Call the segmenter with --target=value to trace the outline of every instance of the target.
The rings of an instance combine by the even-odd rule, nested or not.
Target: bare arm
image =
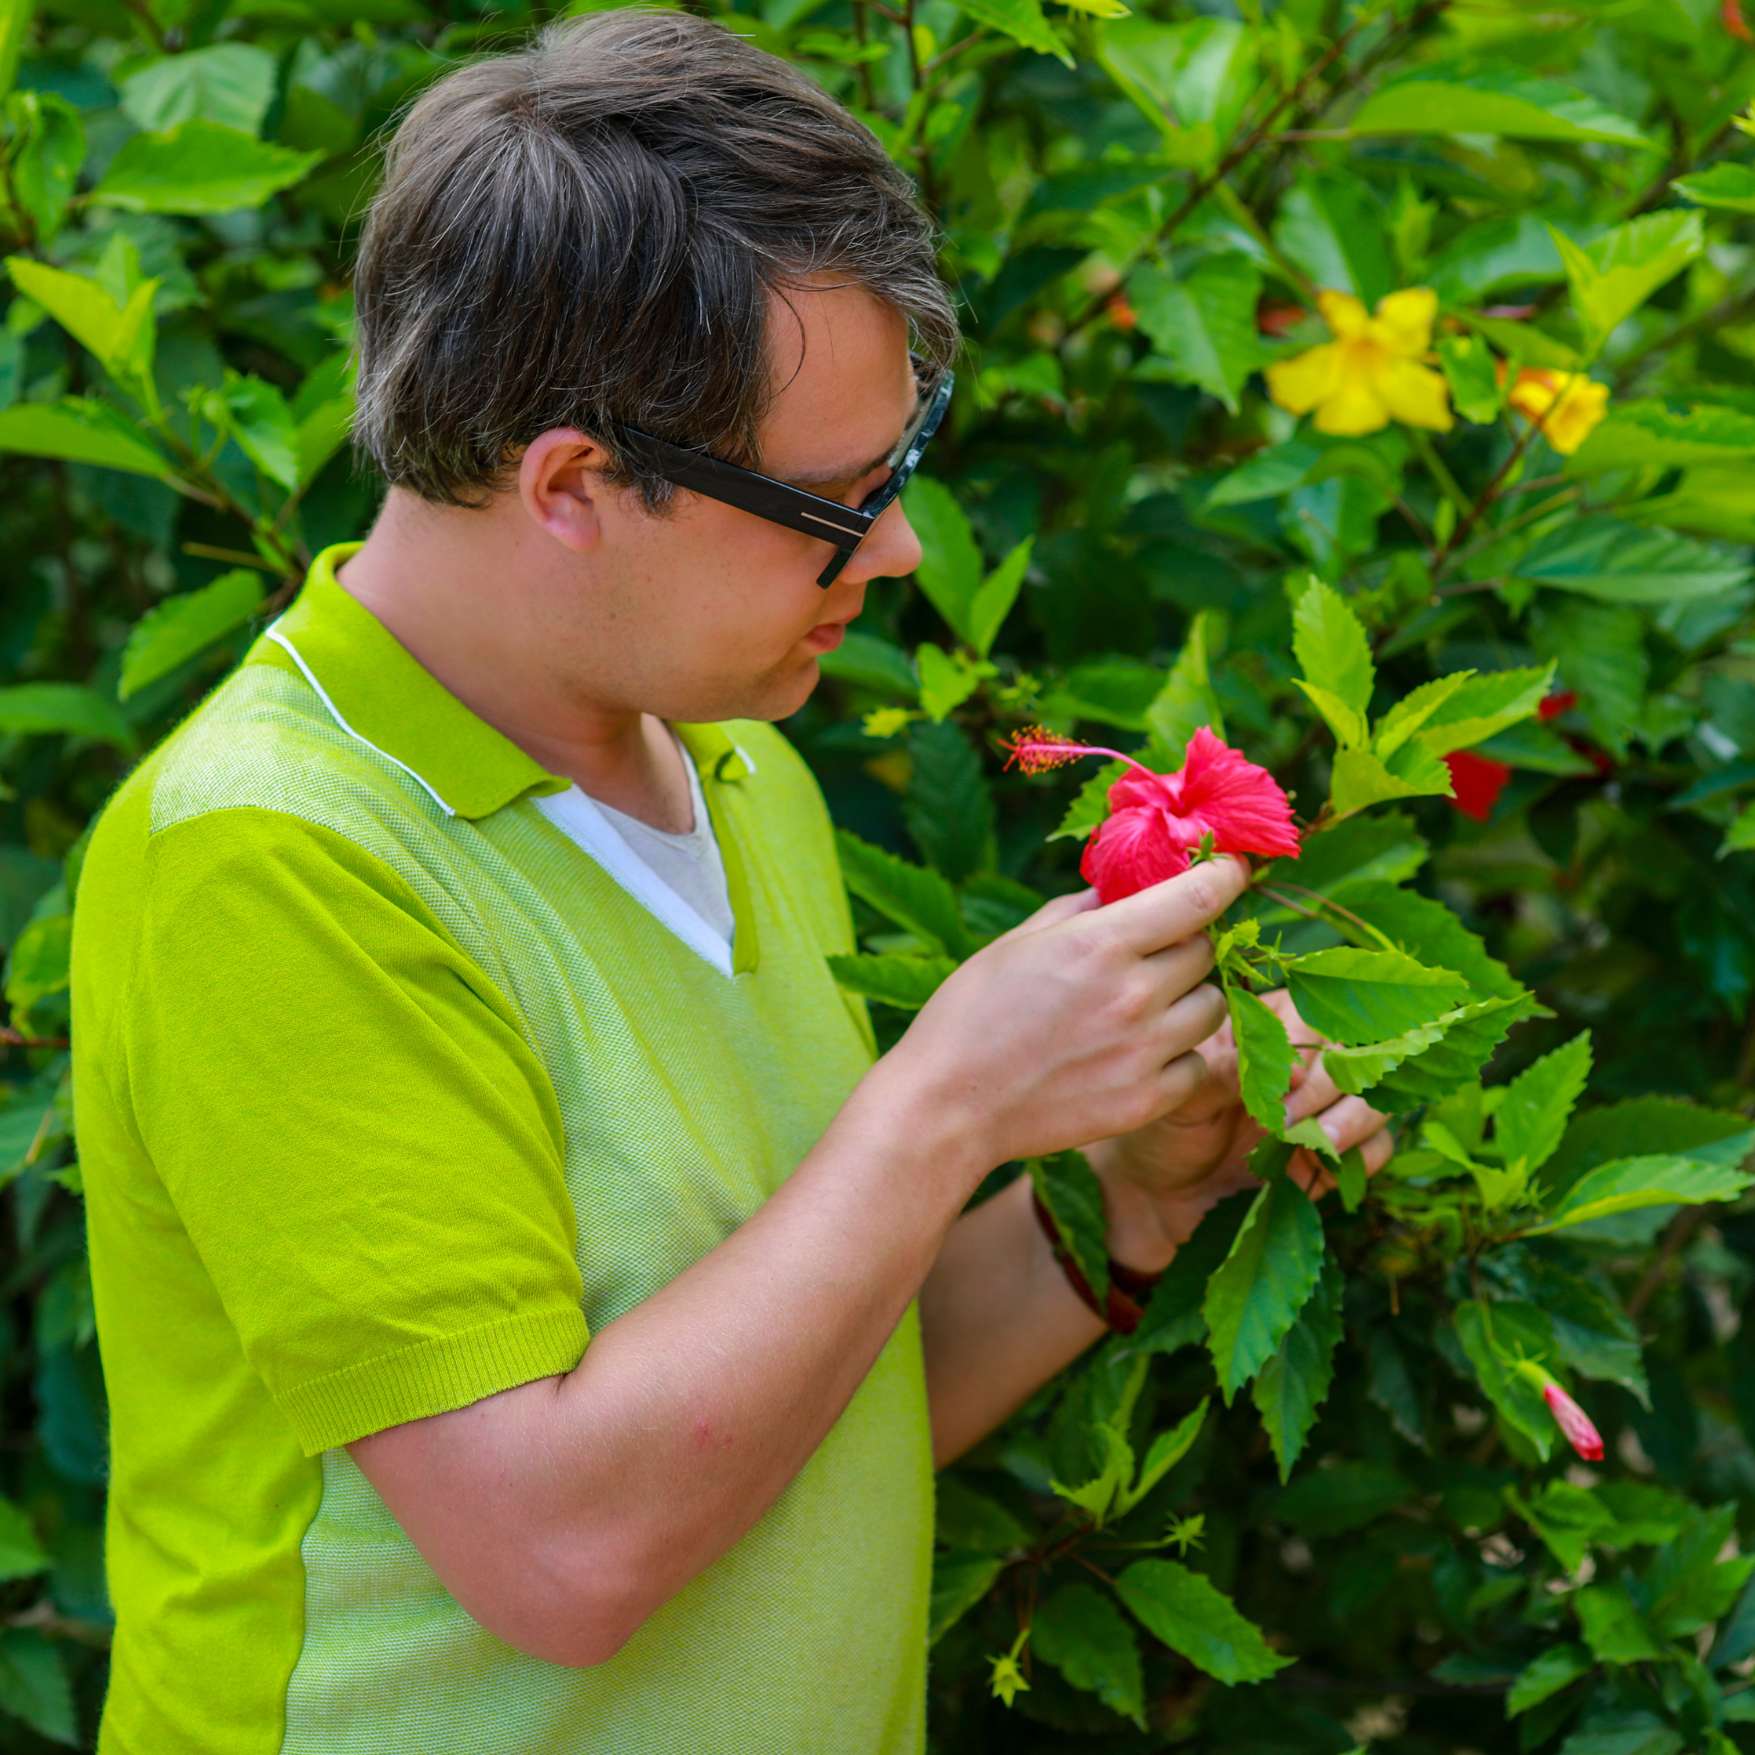
[[[1211,961],[1205,938],[1188,939],[1241,891],[1245,868],[1229,861],[1204,866],[1096,913],[1093,895],[1058,899],[968,960],[944,983],[897,1045],[866,1076],[823,1137],[774,1196],[733,1235],[658,1293],[595,1334],[573,1371],[370,1436],[348,1447],[392,1513],[456,1599],[496,1636],[547,1661],[586,1666],[610,1658],[648,1616],[734,1544],[765,1511],[825,1437],[929,1273],[970,1193],[992,1166],[1133,1128],[1183,1102],[1203,1073],[1192,1047],[1215,1027],[1217,995],[1189,993]]]

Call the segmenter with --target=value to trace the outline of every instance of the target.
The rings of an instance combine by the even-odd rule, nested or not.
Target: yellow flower
[[[1315,429],[1330,435],[1360,435],[1378,431],[1392,421],[1447,432],[1453,424],[1445,379],[1425,363],[1437,308],[1437,296],[1431,289],[1413,287],[1381,298],[1373,315],[1353,295],[1329,290],[1318,293],[1318,307],[1335,340],[1268,367],[1266,375],[1271,400],[1294,415],[1315,409]]]
[[[1510,405],[1533,421],[1541,421],[1541,434],[1557,452],[1573,454],[1605,415],[1609,392],[1608,387],[1583,375],[1528,367],[1521,369],[1508,397]]]

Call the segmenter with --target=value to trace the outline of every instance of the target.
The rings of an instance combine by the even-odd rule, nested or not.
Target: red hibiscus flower
[[[1746,42],[1755,40],[1742,11],[1741,0],[1722,0],[1721,9],[1721,16],[1724,28],[1731,34]]]
[[[1106,904],[1188,869],[1191,853],[1211,834],[1215,852],[1297,857],[1300,845],[1288,798],[1271,775],[1202,726],[1190,740],[1181,770],[1160,775],[1120,752],[1059,737],[1040,727],[1029,727],[1005,741],[1008,769],[1015,760],[1026,773],[1037,773],[1092,753],[1124,760],[1132,770],[1108,788],[1110,813],[1085,846],[1079,870]]]

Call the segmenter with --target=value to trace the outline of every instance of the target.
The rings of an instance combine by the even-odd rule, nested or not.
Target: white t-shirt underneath
[[[725,973],[729,973],[735,922],[730,904],[725,870],[693,760],[669,724],[665,726],[682,757],[692,800],[693,829],[682,834],[662,831],[585,793],[575,784],[564,792],[537,797],[534,804],[595,859],[662,922]]]

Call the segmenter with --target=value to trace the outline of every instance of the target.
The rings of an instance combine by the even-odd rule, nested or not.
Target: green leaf
[[[1481,938],[1466,928],[1454,912],[1442,902],[1396,884],[1368,881],[1348,886],[1343,905],[1351,916],[1387,936],[1393,948],[1402,950],[1428,966],[1446,968],[1464,977],[1474,992],[1509,997],[1523,991],[1504,965],[1488,954]],[[1351,920],[1331,917],[1331,923],[1345,935],[1364,937]]]
[[[291,412],[280,390],[260,378],[227,370],[222,391],[214,398],[222,412],[223,422],[247,457],[272,481],[291,491],[300,481],[299,434]]]
[[[921,589],[947,625],[965,642],[973,646],[971,612],[982,583],[982,558],[968,520],[950,489],[936,480],[916,473],[904,491],[905,513],[921,541],[923,556],[914,576]]]
[[[1755,448],[1755,413],[1711,404],[1694,404],[1678,410],[1659,400],[1612,402],[1605,417],[1566,463],[1567,473],[1588,475],[1612,470],[1668,467],[1678,465],[1735,465]]]
[[[173,466],[105,403],[81,397],[66,397],[54,403],[19,403],[0,410],[0,451],[92,464],[163,480],[173,477]]]
[[[1669,1153],[1740,1170],[1755,1150],[1755,1124],[1734,1111],[1716,1110],[1674,1098],[1650,1096],[1592,1108],[1574,1117],[1557,1151],[1544,1168],[1544,1181],[1557,1190],[1568,1188],[1587,1171],[1615,1159]]]
[[[1516,139],[1602,143],[1636,147],[1649,144],[1635,123],[1609,110],[1583,92],[1558,81],[1534,77],[1514,67],[1494,67],[1472,72],[1421,73],[1381,87],[1367,98],[1346,127],[1350,136],[1475,134]]]
[[[1072,1686],[1095,1694],[1105,1705],[1133,1721],[1142,1731],[1146,1728],[1143,1675],[1136,1634],[1112,1600],[1089,1585],[1074,1582],[1050,1593],[1038,1607],[1032,1623],[1031,1647],[1043,1660],[1055,1666]]]
[[[1619,1159],[1586,1173],[1571,1186],[1541,1224],[1529,1228],[1529,1235],[1539,1235],[1644,1207],[1734,1200],[1755,1180],[1733,1168],[1696,1159],[1660,1154]]]
[[[934,1644],[966,1613],[986,1596],[1006,1564],[1001,1557],[989,1554],[940,1551],[934,1556],[929,1615],[929,1644]]]
[[[1593,1658],[1582,1646],[1567,1643],[1552,1647],[1534,1660],[1519,1673],[1506,1698],[1506,1717],[1516,1717],[1554,1695],[1594,1668]]]
[[[919,683],[914,667],[905,652],[886,639],[851,628],[837,649],[822,655],[817,662],[823,674],[899,700],[912,701],[918,697]]]
[[[931,642],[924,642],[916,649],[914,662],[919,678],[919,699],[923,710],[933,721],[941,721],[973,695],[980,685],[981,678],[978,669],[963,660],[967,657],[962,651],[948,652]]]
[[[11,188],[19,206],[30,216],[39,248],[54,239],[61,229],[72,200],[87,144],[79,111],[52,92],[25,91],[14,96],[11,106],[17,154],[11,167]],[[11,37],[0,25],[0,43]]]
[[[1314,1202],[1282,1175],[1259,1190],[1226,1258],[1208,1283],[1203,1308],[1217,1379],[1227,1404],[1273,1354],[1317,1284],[1325,1254],[1322,1223]]]
[[[1347,601],[1330,586],[1312,575],[1294,607],[1293,650],[1304,679],[1333,695],[1362,720],[1368,709],[1376,678],[1367,631]]]
[[[1134,1563],[1116,1579],[1116,1590],[1125,1605],[1153,1636],[1226,1686],[1263,1680],[1295,1661],[1272,1651],[1258,1628],[1239,1613],[1232,1602],[1202,1576],[1174,1561],[1148,1558]]]
[[[1333,1258],[1325,1258],[1319,1284],[1279,1346],[1251,1385],[1251,1394],[1272,1446],[1282,1483],[1288,1479],[1332,1382],[1335,1350],[1342,1334],[1342,1275]]]
[[[1579,1620],[1585,1641],[1598,1661],[1621,1665],[1656,1659],[1664,1655],[1622,1585],[1591,1585],[1575,1593],[1570,1600]]]
[[[1475,1001],[1439,1017],[1445,1031],[1436,1043],[1390,1070],[1371,1091],[1371,1104],[1384,1111],[1401,1111],[1443,1098],[1459,1085],[1476,1077],[1512,1025],[1538,1009],[1534,996],[1521,990],[1518,994]]]
[[[980,758],[962,731],[946,723],[917,722],[908,729],[912,773],[903,809],[909,832],[929,864],[957,884],[995,863],[995,811]]]
[[[1261,450],[1221,478],[1206,497],[1205,507],[1209,510],[1283,496],[1307,482],[1325,454],[1323,447],[1305,435],[1298,435]]]
[[[151,372],[155,330],[151,305],[158,281],[142,281],[125,303],[119,304],[99,282],[18,255],[6,258],[6,267],[19,290],[43,308],[97,358],[109,374],[121,380],[138,380]]]
[[[1272,233],[1275,243],[1317,286],[1351,292],[1370,305],[1396,288],[1397,276],[1389,255],[1385,217],[1368,184],[1356,176],[1332,172],[1297,179],[1282,200]]]
[[[1254,1197],[1241,1191],[1221,1201],[1204,1216],[1190,1239],[1180,1248],[1154,1286],[1139,1327],[1120,1347],[1151,1353],[1171,1353],[1184,1346],[1199,1344],[1206,1334],[1203,1298],[1208,1281],[1225,1259],[1248,1212],[1253,1211]]]
[[[89,737],[130,750],[135,745],[134,731],[113,703],[93,689],[71,683],[37,682],[0,687],[0,734],[36,735],[62,733]]]
[[[1629,731],[1641,721],[1651,667],[1645,647],[1646,617],[1634,606],[1595,602],[1581,597],[1543,600],[1532,615],[1531,630],[1538,648],[1556,657],[1563,681],[1580,696],[1577,708],[1593,737],[1618,760],[1627,759]]]
[[[148,131],[166,129],[195,117],[258,135],[274,96],[276,62],[267,50],[242,43],[230,42],[157,57],[120,82],[122,107],[138,128]]]
[[[1544,1164],[1558,1146],[1568,1120],[1586,1084],[1591,1066],[1591,1038],[1587,1030],[1531,1065],[1507,1086],[1495,1119],[1495,1143],[1506,1165],[1532,1172]]]
[[[1550,227],[1571,285],[1574,305],[1593,355],[1617,326],[1703,250],[1705,239],[1699,212],[1671,209],[1640,216],[1610,230],[1584,248]]]
[[[978,655],[985,659],[997,634],[1012,609],[1021,588],[1033,554],[1034,537],[1027,537],[1013,548],[977,589],[967,611],[968,641]]]
[[[1555,666],[1553,662],[1539,666],[1472,675],[1443,697],[1415,735],[1416,741],[1437,756],[1474,745],[1516,723],[1534,715],[1552,683]]]
[[[1115,781],[1131,770],[1122,762],[1112,760],[1105,763],[1084,781],[1055,830],[1045,838],[1050,841],[1063,838],[1088,836],[1105,820],[1109,812],[1108,793]]]
[[[0,1631],[0,1712],[12,1714],[48,1740],[76,1748],[79,1740],[71,1688],[59,1645],[33,1629],[8,1627]]]
[[[1094,1528],[1102,1528],[1111,1518],[1117,1498],[1133,1474],[1134,1454],[1124,1434],[1113,1423],[1103,1422],[1092,1428],[1091,1436],[1103,1449],[1103,1457],[1099,1472],[1090,1479],[1076,1485],[1068,1485],[1056,1479],[1050,1482],[1051,1489],[1061,1498],[1085,1512]]]
[[[1106,1208],[1101,1184],[1085,1159],[1076,1151],[1063,1151],[1049,1157],[1031,1160],[1029,1168],[1036,1191],[1052,1217],[1062,1239],[1100,1304],[1107,1298],[1109,1286]]]
[[[1452,402],[1458,413],[1471,422],[1486,423],[1497,418],[1503,402],[1504,390],[1496,375],[1494,358],[1484,341],[1471,335],[1441,337],[1437,347],[1439,362],[1450,389]]]
[[[234,569],[195,591],[181,593],[153,607],[131,630],[124,648],[117,697],[126,700],[244,625],[261,609],[265,594],[262,575],[246,569]]]
[[[42,1547],[26,1512],[10,1500],[0,1498],[0,1580],[11,1580],[33,1576],[47,1569],[52,1562]]]
[[[1303,955],[1288,965],[1288,985],[1297,1014],[1318,1034],[1344,1046],[1376,1045],[1432,1021],[1467,998],[1467,982],[1449,970],[1428,968],[1402,952],[1339,947]]]
[[[942,1471],[936,1479],[934,1534],[946,1548],[1007,1554],[1024,1549],[1032,1541],[1032,1531],[1017,1517],[995,1499],[977,1490],[962,1473]]]
[[[836,838],[844,879],[850,891],[889,919],[920,937],[933,949],[959,959],[970,954],[973,948],[959,912],[956,895],[948,881],[936,871],[917,866],[865,841],[846,829],[837,829]]]
[[[274,194],[302,180],[322,160],[322,152],[298,152],[257,140],[242,130],[195,117],[162,132],[144,133],[125,142],[90,195],[94,203],[140,212],[200,215],[259,207]]]
[[[1155,743],[1163,747],[1168,767],[1180,766],[1186,755],[1186,746],[1195,731],[1206,725],[1221,739],[1225,734],[1224,720],[1218,698],[1211,683],[1209,649],[1213,642],[1214,617],[1210,611],[1200,611],[1192,618],[1183,645],[1162,686],[1146,710],[1146,723]],[[1121,771],[1112,762],[1105,770],[1104,793]]]
[[[1451,774],[1442,759],[1416,742],[1400,747],[1387,761],[1369,749],[1340,748],[1332,766],[1330,796],[1334,815],[1344,818],[1374,804],[1400,798],[1420,796],[1452,796]]]
[[[1045,17],[1039,0],[954,0],[957,9],[975,22],[996,30],[1038,53],[1053,55],[1069,67],[1075,65],[1063,39]]]
[[[831,972],[840,986],[857,995],[905,1010],[919,1010],[957,966],[949,957],[924,957],[900,954],[831,955],[826,958]]]
[[[1334,825],[1308,837],[1302,845],[1297,864],[1300,882],[1306,887],[1351,906],[1351,898],[1362,886],[1399,883],[1413,875],[1425,861],[1428,848],[1406,813],[1384,812],[1369,818],[1358,818]]]
[[[1539,1391],[1524,1375],[1510,1368],[1521,1357],[1544,1363],[1552,1360],[1552,1334],[1541,1312],[1532,1306],[1513,1303],[1488,1304],[1472,1298],[1456,1305],[1452,1328],[1484,1392],[1507,1423],[1527,1440],[1544,1462],[1551,1452],[1557,1430]]]
[[[1531,545],[1510,569],[1517,578],[1542,586],[1611,601],[1662,604],[1720,593],[1741,586],[1749,576],[1749,565],[1724,551],[1666,530],[1646,529],[1603,516],[1570,520]]]
[[[1238,1076],[1244,1106],[1252,1118],[1271,1133],[1277,1133],[1285,1124],[1283,1101],[1290,1088],[1296,1056],[1283,1021],[1262,999],[1240,986],[1227,986],[1226,994],[1238,1059]]]
[[[1670,186],[1686,199],[1704,206],[1755,215],[1755,170],[1746,165],[1723,162],[1696,173],[1673,180]]]
[[[1153,1441],[1132,1485],[1123,1487],[1116,1497],[1115,1512],[1116,1517],[1125,1516],[1150,1494],[1163,1479],[1189,1452],[1202,1429],[1209,1404],[1204,1396],[1200,1403],[1172,1429],[1159,1433]]]
[[[1755,1555],[1719,1559],[1726,1546],[1736,1546],[1736,1507],[1731,1504],[1693,1512],[1677,1536],[1659,1547],[1642,1581],[1643,1617],[1657,1638],[1691,1638],[1726,1614],[1755,1569]]]
[[[1238,251],[1206,258],[1179,280],[1152,263],[1135,270],[1128,283],[1129,297],[1157,355],[1169,363],[1175,380],[1192,384],[1218,399],[1232,414],[1238,413],[1241,387],[1265,360],[1256,327],[1255,312],[1262,282],[1256,262]]]
[[[1460,1015],[1463,1008],[1458,1008],[1389,1040],[1365,1046],[1349,1047],[1331,1045],[1323,1050],[1321,1063],[1339,1090],[1347,1094],[1362,1094],[1381,1082],[1391,1071],[1435,1045],[1442,1039],[1450,1020]]]
[[[1361,1461],[1344,1461],[1309,1471],[1277,1494],[1272,1502],[1272,1515],[1304,1534],[1317,1537],[1332,1537],[1366,1526],[1408,1500],[1412,1490],[1407,1479],[1393,1469],[1380,1464]]]
[[[1043,701],[1041,716],[1050,725],[1066,726],[1080,720],[1089,720],[1136,733],[1146,731],[1146,713],[1164,685],[1164,672],[1157,666],[1124,657],[1090,660],[1073,666]]]
[[[1506,1499],[1535,1530],[1568,1575],[1578,1573],[1592,1544],[1615,1528],[1615,1518],[1610,1509],[1589,1491],[1566,1481],[1549,1482],[1527,1501],[1508,1488]]]

